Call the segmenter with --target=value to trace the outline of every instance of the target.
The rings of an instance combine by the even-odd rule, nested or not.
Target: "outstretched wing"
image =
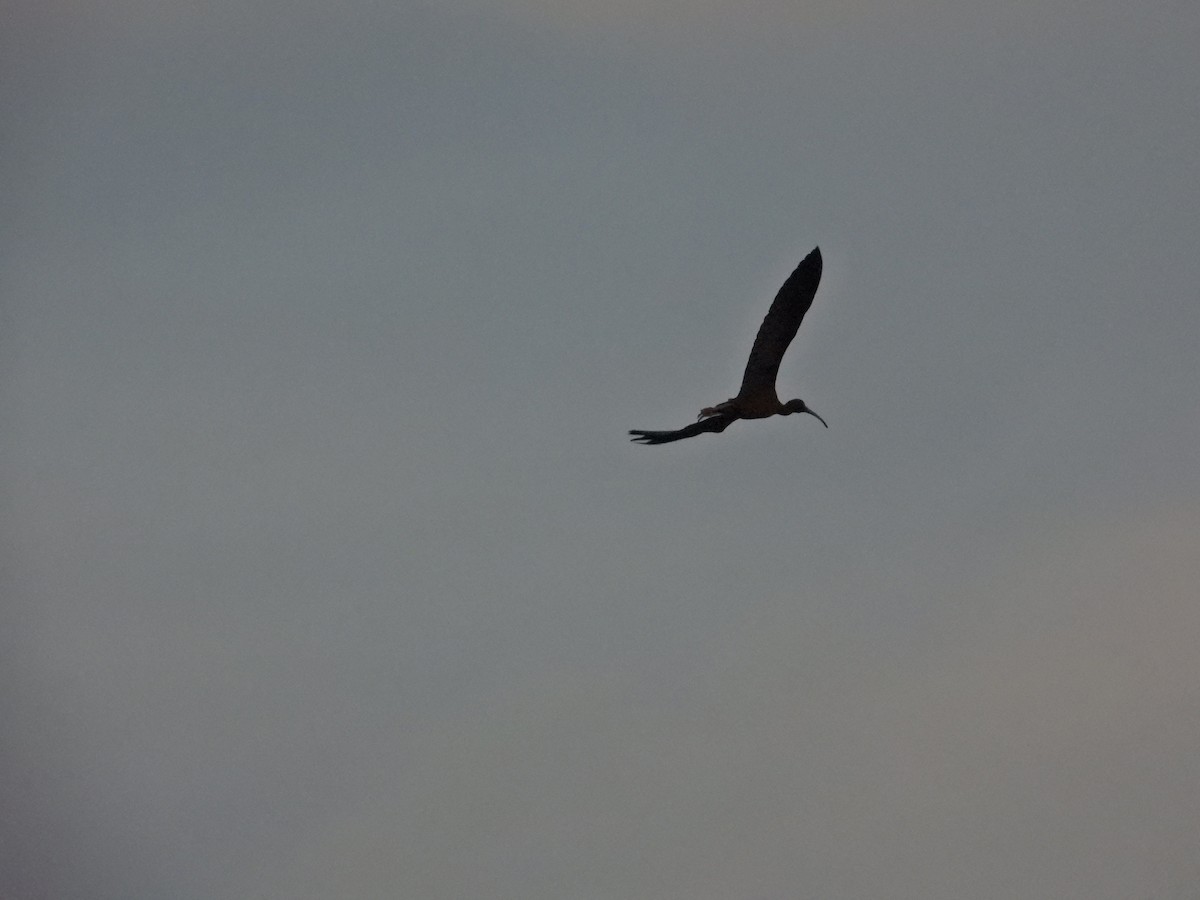
[[[652,431],[632,430],[628,432],[635,437],[630,440],[652,445],[666,443],[692,437],[705,432],[720,433],[738,417],[727,414],[719,414],[701,420],[676,431]]]
[[[774,399],[774,386],[780,363],[814,298],[822,272],[822,259],[819,248],[815,248],[801,262],[780,288],[758,332],[748,360],[738,398],[745,399],[768,390]]]

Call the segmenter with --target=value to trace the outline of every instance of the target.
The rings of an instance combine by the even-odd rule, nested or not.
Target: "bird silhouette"
[[[781,403],[776,392],[775,383],[780,363],[812,302],[818,287],[822,270],[822,258],[818,247],[805,257],[780,288],[755,338],[738,395],[715,406],[703,409],[695,423],[674,431],[631,430],[632,441],[653,445],[668,443],[706,433],[720,433],[736,420],[806,413],[818,418],[827,429],[827,422],[798,398]]]

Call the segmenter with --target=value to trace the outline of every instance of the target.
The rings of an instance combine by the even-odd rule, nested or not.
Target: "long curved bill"
[[[809,408],[807,408],[803,411],[817,418],[828,429],[828,425],[822,417]]]

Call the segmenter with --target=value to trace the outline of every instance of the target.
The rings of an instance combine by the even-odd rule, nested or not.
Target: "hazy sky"
[[[1194,2],[713,0],[339,0],[11,0],[0,4],[0,454],[4,531],[0,629],[0,895],[5,900],[444,898],[448,900],[781,900],[785,898],[1182,898],[1200,895],[1200,10]],[[627,428],[677,428],[735,392],[754,332],[783,277],[819,243],[825,279],[778,382],[824,416],[763,420],[662,448],[628,444]]]

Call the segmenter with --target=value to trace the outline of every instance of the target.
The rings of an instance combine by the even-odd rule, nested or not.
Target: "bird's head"
[[[803,400],[798,398],[790,400],[783,405],[782,415],[789,415],[795,413],[806,413],[818,418],[827,429],[828,426],[824,419],[805,404]]]

